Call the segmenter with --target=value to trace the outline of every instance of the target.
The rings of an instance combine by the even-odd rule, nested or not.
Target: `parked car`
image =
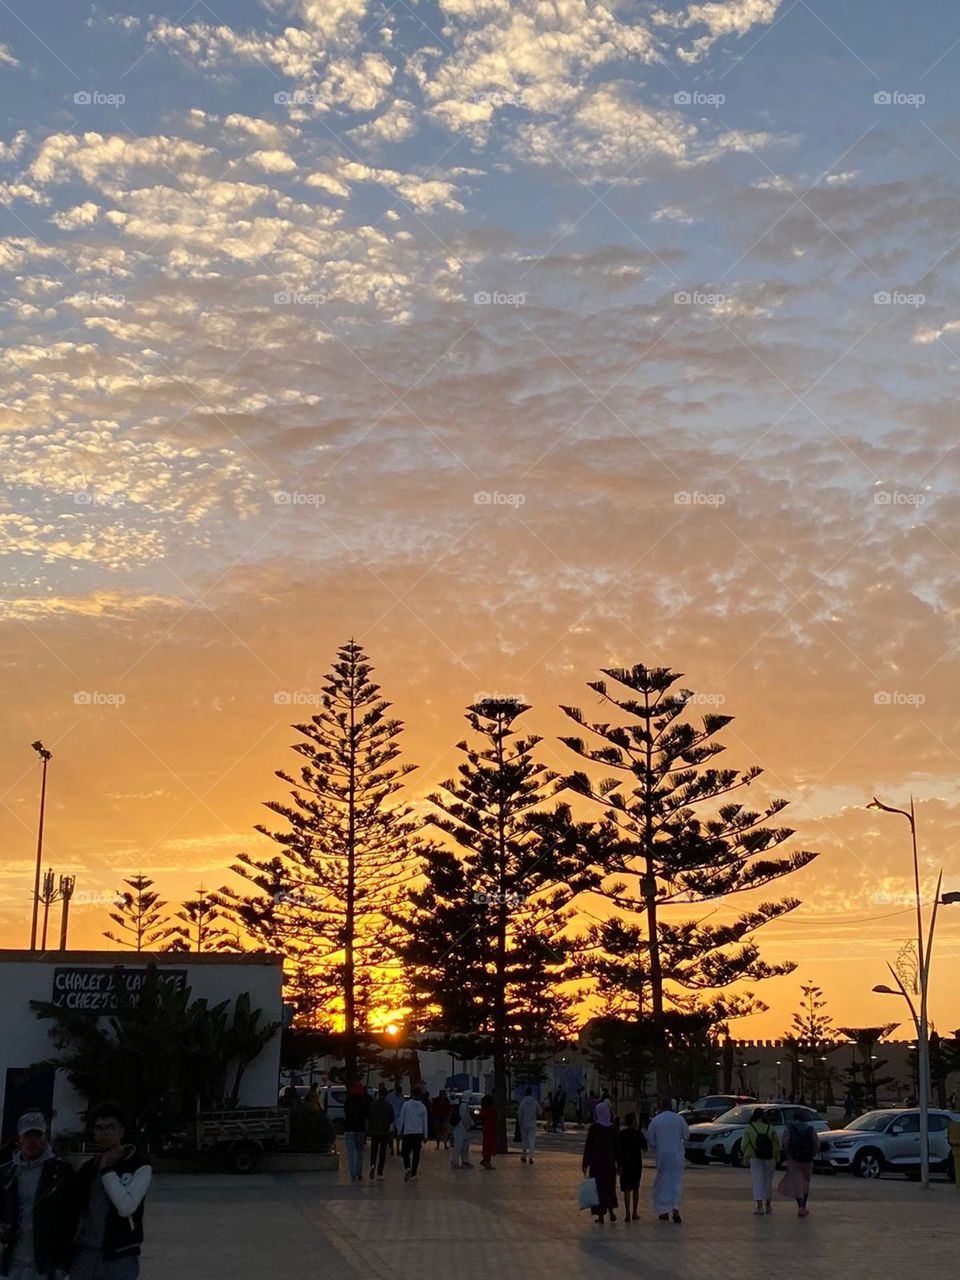
[[[810,1123],[817,1132],[828,1130],[829,1126],[812,1108],[796,1105],[750,1103],[732,1108],[713,1122],[692,1125],[686,1145],[686,1154],[691,1163],[707,1164],[711,1161],[723,1161],[739,1165],[743,1133],[754,1112],[759,1108],[770,1125],[780,1126],[782,1140],[788,1124],[798,1122]]]
[[[749,1103],[757,1103],[756,1099],[749,1095],[709,1095],[699,1099],[689,1108],[681,1112],[688,1124],[707,1123],[711,1122],[733,1108],[737,1106]]]
[[[840,1130],[830,1130],[821,1136],[821,1148],[817,1162],[819,1168],[850,1171],[862,1178],[877,1178],[885,1171],[901,1171],[909,1177],[919,1176],[920,1160],[920,1110],[899,1108],[869,1111]],[[931,1170],[945,1172],[952,1180],[955,1176],[951,1151],[947,1139],[947,1130],[951,1121],[960,1117],[948,1111],[936,1109],[928,1111],[928,1128]]]

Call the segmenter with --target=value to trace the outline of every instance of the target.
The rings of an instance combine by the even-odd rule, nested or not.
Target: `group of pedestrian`
[[[627,1222],[637,1219],[644,1150],[650,1149],[656,1159],[656,1175],[652,1192],[653,1205],[659,1221],[682,1222],[681,1203],[689,1129],[686,1120],[674,1110],[673,1099],[664,1099],[644,1134],[635,1111],[625,1115],[622,1127],[614,1119],[611,1105],[606,1099],[596,1102],[586,1137],[582,1159],[583,1176],[594,1180],[591,1211],[598,1224],[615,1220],[619,1202],[617,1192],[617,1174]],[[808,1202],[813,1166],[820,1142],[814,1128],[806,1123],[790,1123],[782,1140],[778,1128],[768,1122],[761,1107],[756,1109],[746,1128],[741,1145],[741,1161],[750,1168],[756,1216],[772,1214],[773,1184],[777,1167],[782,1159],[787,1167],[777,1190],[781,1196],[795,1200],[799,1217],[809,1216]]]
[[[564,1132],[567,1102],[567,1093],[562,1087],[558,1087],[549,1092],[546,1099],[546,1103],[548,1119],[548,1129],[552,1132]]]
[[[344,1103],[344,1139],[349,1177],[352,1183],[364,1182],[364,1156],[366,1141],[370,1137],[369,1164],[369,1180],[383,1179],[387,1151],[398,1142],[407,1182],[418,1177],[421,1152],[428,1135],[428,1120],[427,1109],[418,1089],[414,1088],[409,1098],[405,1098],[399,1086],[390,1095],[382,1082],[373,1098],[357,1080],[351,1085]]]
[[[16,1153],[0,1169],[0,1275],[16,1280],[103,1280],[135,1280],[139,1275],[139,1258],[143,1235],[144,1202],[153,1175],[149,1164],[133,1145],[125,1143],[126,1121],[120,1108],[106,1102],[94,1110],[91,1119],[98,1154],[75,1171],[71,1164],[57,1156],[50,1143],[47,1119],[38,1109],[24,1113],[18,1121]]]

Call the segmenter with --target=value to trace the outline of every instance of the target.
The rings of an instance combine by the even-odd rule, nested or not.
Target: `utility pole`
[[[75,876],[60,876],[60,895],[62,903],[59,951],[66,951],[69,913],[70,904],[75,888]]]

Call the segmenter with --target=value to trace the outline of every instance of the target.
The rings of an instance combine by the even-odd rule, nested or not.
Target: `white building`
[[[235,954],[159,953],[104,951],[37,952],[0,949],[0,1108],[2,1112],[2,1143],[11,1139],[19,1113],[37,1105],[52,1117],[53,1132],[81,1129],[85,1100],[75,1091],[61,1070],[35,1069],[35,1065],[56,1056],[56,1050],[50,1038],[51,1020],[38,1018],[30,1006],[30,1000],[47,1001],[90,1012],[93,1017],[110,1015],[115,967],[121,966],[128,989],[135,990],[151,962],[166,980],[190,989],[193,999],[204,998],[212,1005],[248,992],[253,1009],[262,1009],[262,1023],[282,1023],[282,957],[267,953]],[[241,1106],[272,1106],[277,1104],[280,1057],[280,1031],[244,1072],[240,1090]]]

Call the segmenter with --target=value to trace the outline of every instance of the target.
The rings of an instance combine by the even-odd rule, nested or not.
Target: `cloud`
[[[0,43],[0,66],[18,67],[20,63],[5,43]]]
[[[683,62],[692,63],[701,61],[718,41],[727,36],[744,36],[756,25],[771,23],[775,19],[782,0],[715,0],[712,2],[692,5],[677,15],[661,9],[653,14],[653,21],[673,29],[685,31],[702,26],[707,27],[707,33],[696,38],[689,47],[677,49],[677,55]]]
[[[79,227],[88,226],[95,222],[100,212],[100,206],[91,201],[86,201],[81,204],[66,210],[56,212],[51,216],[50,221],[61,230],[72,230]]]

